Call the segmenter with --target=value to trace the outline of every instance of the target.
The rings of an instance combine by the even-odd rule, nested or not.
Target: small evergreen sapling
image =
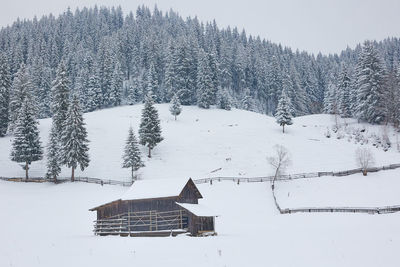
[[[142,111],[142,116],[139,130],[140,144],[148,147],[148,157],[151,158],[151,151],[157,144],[163,140],[161,133],[160,121],[158,116],[158,112],[155,108],[152,93],[152,91],[149,91],[146,98],[144,107]]]
[[[24,168],[26,176],[26,181],[29,178],[28,173],[29,166],[32,162],[37,161],[42,159],[43,155],[43,151],[40,140],[39,136],[38,123],[36,120],[34,112],[35,110],[30,95],[27,95],[22,104],[20,110],[18,119],[15,126],[15,137],[12,143],[11,160],[17,162],[21,162],[25,164],[23,168]]]
[[[134,179],[134,172],[145,166],[142,161],[141,159],[141,155],[140,151],[138,147],[138,142],[134,133],[132,127],[130,127],[124,151],[123,159],[123,163],[122,167],[125,168],[131,168],[131,174],[132,182]]]
[[[175,93],[171,101],[172,106],[171,104],[170,111],[171,113],[175,118],[176,121],[177,116],[180,115],[181,111],[182,111],[179,98],[178,97]]]
[[[278,105],[275,116],[276,120],[278,124],[283,127],[283,134],[284,132],[285,125],[291,125],[293,124],[292,119],[292,111],[290,99],[287,96],[285,91],[283,89],[281,97],[278,103]]]
[[[75,177],[74,176],[75,169],[79,166],[82,171],[89,165],[89,159],[88,150],[89,150],[87,137],[87,133],[83,119],[82,113],[79,102],[78,97],[74,95],[68,109],[67,118],[64,124],[61,141],[62,141],[62,163],[73,169],[71,175],[71,181],[73,182]]]

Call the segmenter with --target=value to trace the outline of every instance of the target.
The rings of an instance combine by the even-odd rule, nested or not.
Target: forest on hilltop
[[[147,7],[141,6],[135,11],[124,15],[120,7],[111,8],[97,7],[78,9],[74,12],[69,9],[59,16],[48,15],[38,19],[18,21],[0,30],[0,104],[0,108],[7,109],[20,83],[13,82],[22,65],[28,75],[30,89],[37,102],[38,118],[52,117],[50,106],[52,83],[56,76],[56,71],[61,61],[65,64],[68,74],[70,95],[78,95],[85,112],[108,107],[142,102],[148,91],[152,91],[157,103],[170,102],[175,93],[183,105],[196,105],[207,108],[218,103],[219,99],[228,97],[235,107],[273,115],[283,90],[289,98],[294,116],[324,112],[356,117],[373,123],[392,122],[397,124],[399,111],[399,79],[397,70],[400,59],[400,40],[394,37],[380,42],[370,41],[353,49],[348,48],[339,54],[329,55],[314,55],[306,52],[296,51],[246,33],[235,28],[219,28],[215,21],[203,23],[196,18],[183,18],[171,10],[165,13],[155,7],[152,11]],[[373,110],[379,110],[376,115]]]

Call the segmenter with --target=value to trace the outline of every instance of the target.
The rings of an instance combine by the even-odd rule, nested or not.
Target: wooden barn
[[[163,180],[145,180],[135,182],[127,192],[118,200],[112,201],[89,210],[97,212],[97,219],[94,225],[94,234],[99,235],[145,236],[165,236],[188,232],[192,235],[196,236],[215,233],[214,221],[215,217],[206,208],[197,202],[202,196],[192,179],[185,181],[179,180],[165,179]]]

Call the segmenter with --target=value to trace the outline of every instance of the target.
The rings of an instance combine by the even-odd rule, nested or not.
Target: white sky
[[[0,26],[6,26],[19,18],[32,18],[36,15],[40,16],[51,13],[57,15],[65,10],[69,6],[74,10],[78,7],[99,5],[111,6],[121,5],[125,14],[130,11],[136,11],[137,5],[144,4],[152,9],[156,3],[160,10],[166,11],[172,8],[184,17],[197,15],[201,21],[208,21],[215,18],[218,25],[224,27],[228,25],[236,26],[240,29],[245,28],[246,32],[286,46],[315,53],[321,52],[325,54],[339,52],[348,46],[352,47],[366,39],[372,39],[381,40],[387,37],[400,37],[400,0],[263,0],[165,0],[121,0],[117,1],[109,0],[0,0]]]

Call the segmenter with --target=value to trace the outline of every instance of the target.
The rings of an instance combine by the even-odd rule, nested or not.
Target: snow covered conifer
[[[142,116],[139,130],[140,144],[147,146],[149,151],[148,156],[150,159],[151,155],[151,151],[157,144],[163,140],[161,133],[160,121],[158,116],[158,112],[154,106],[153,95],[151,91],[147,95],[145,100],[145,104],[142,112]]]
[[[285,90],[283,90],[282,93],[280,100],[279,100],[275,116],[277,123],[280,124],[283,128],[283,134],[284,132],[285,125],[291,125],[293,124],[292,119],[292,110],[290,100],[287,96]]]
[[[339,77],[338,87],[337,87],[339,95],[339,99],[338,103],[339,107],[339,112],[341,116],[342,117],[347,118],[351,117],[351,106],[350,85],[350,79],[348,75],[347,68],[344,66]]]
[[[254,101],[251,95],[250,96],[250,91],[247,87],[246,89],[245,87],[243,97],[241,103],[241,105],[242,109],[250,111],[253,111],[254,109]]]
[[[177,116],[180,115],[181,111],[182,111],[178,95],[175,93],[171,101],[170,111],[171,113],[175,118],[176,121]]]
[[[9,127],[10,131],[14,131],[19,115],[22,104],[28,94],[31,94],[32,88],[32,84],[25,64],[22,63],[16,74],[12,85],[10,97],[9,112],[10,123]]]
[[[24,167],[26,174],[26,179],[28,179],[28,174],[29,166],[32,162],[37,161],[42,159],[43,153],[39,136],[38,123],[36,119],[35,113],[35,109],[30,94],[28,94],[23,101],[20,110],[18,119],[15,126],[15,137],[12,143],[11,159],[12,161],[24,163]]]
[[[4,136],[6,134],[8,127],[9,119],[8,114],[9,116],[9,108],[10,94],[11,80],[9,67],[7,62],[5,56],[1,55],[0,58],[0,137]]]
[[[198,92],[197,103],[199,107],[208,109],[210,106],[214,89],[213,90],[214,84],[212,79],[212,75],[210,66],[208,61],[207,56],[203,51],[201,54],[200,52],[199,65],[197,75],[197,88]]]
[[[141,159],[141,155],[140,151],[138,147],[138,142],[134,133],[132,127],[130,127],[128,135],[128,139],[127,139],[123,157],[123,163],[122,167],[125,168],[131,168],[131,175],[132,181],[134,178],[134,171],[136,171],[142,167],[144,167],[144,165]]]
[[[65,64],[62,60],[57,68],[56,77],[52,84],[51,95],[51,111],[53,115],[53,122],[55,126],[56,132],[59,136],[62,133],[63,127],[67,117],[68,108],[69,102],[69,80]]]
[[[221,89],[218,91],[217,100],[217,104],[220,109],[231,110],[231,106],[232,106],[231,100],[227,90],[225,89]]]
[[[61,140],[62,146],[61,150],[62,152],[62,163],[66,165],[72,169],[71,177],[71,181],[74,181],[74,174],[75,170],[79,165],[82,172],[89,164],[89,159],[88,150],[89,150],[87,137],[87,133],[83,119],[82,113],[78,97],[74,95],[68,109],[67,116],[66,120],[63,126],[62,136]]]
[[[61,171],[60,162],[60,147],[58,137],[55,126],[53,123],[52,125],[49,136],[49,142],[47,148],[47,171],[46,176],[49,178],[53,178],[53,179],[56,184],[57,180],[57,177]]]
[[[89,111],[93,111],[101,108],[103,100],[102,99],[102,94],[100,82],[100,79],[97,73],[93,73],[89,78],[87,92],[88,90],[87,103],[87,110]]]
[[[382,61],[377,51],[370,42],[365,42],[364,46],[361,53],[359,61],[357,65],[357,102],[356,111],[357,117],[370,123],[380,123],[384,121],[385,117],[385,105],[384,101],[385,97],[385,88],[384,84],[385,80],[385,72]]]

